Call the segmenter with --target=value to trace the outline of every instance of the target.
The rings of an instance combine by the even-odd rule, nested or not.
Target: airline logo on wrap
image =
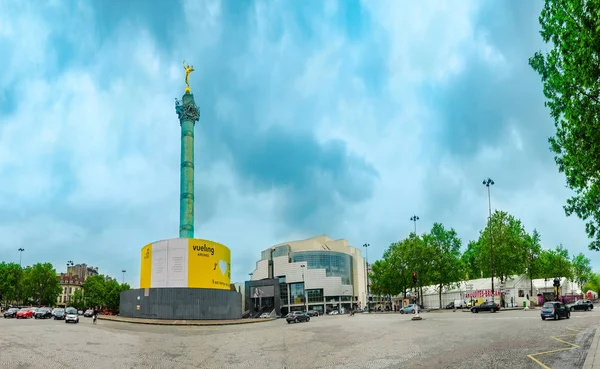
[[[192,288],[203,288],[230,289],[230,250],[226,247],[218,243],[206,240],[194,239],[189,239],[188,266],[188,286]]]

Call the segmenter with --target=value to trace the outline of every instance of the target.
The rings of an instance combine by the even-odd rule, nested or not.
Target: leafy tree
[[[5,303],[12,302],[16,302],[20,300],[19,291],[20,293],[23,271],[20,265],[15,263],[0,262],[0,302],[4,301]]]
[[[81,289],[77,289],[73,294],[72,298],[72,302],[71,305],[77,309],[79,310],[84,309],[86,308],[84,300],[84,296],[82,291]]]
[[[23,275],[23,294],[39,305],[51,305],[55,303],[61,292],[60,280],[56,273],[56,271],[51,263],[37,263],[31,267],[25,269]]]
[[[491,220],[488,224],[485,229],[480,232],[480,236],[476,244],[475,254],[476,261],[482,270],[485,277],[491,276],[490,265],[489,227],[492,226],[492,241],[493,255],[494,277],[498,278],[501,283],[505,281],[506,277],[517,274],[522,274],[526,271],[524,262],[527,258],[527,250],[525,240],[526,234],[520,221],[513,216],[503,211],[496,210],[492,215]]]
[[[600,293],[600,274],[594,273],[593,272],[590,276],[589,280],[585,283],[582,289],[582,292],[586,292],[590,290],[596,292],[596,293]]]
[[[467,246],[465,251],[461,257],[461,263],[462,263],[465,276],[464,276],[466,280],[481,278],[482,274],[481,266],[479,265],[478,260],[477,253],[479,252],[478,245],[476,241],[470,241]]]
[[[572,264],[573,280],[577,283],[580,288],[589,280],[592,274],[592,269],[590,264],[591,260],[583,255],[583,253],[579,253],[579,254],[573,257],[571,263]]]
[[[525,234],[525,244],[527,256],[525,266],[528,276],[530,280],[530,289],[529,296],[533,296],[533,280],[541,270],[540,263],[540,255],[542,251],[541,242],[541,236],[535,228],[532,234]]]
[[[564,207],[567,216],[574,214],[586,222],[586,232],[592,240],[588,248],[600,251],[600,81],[600,0],[577,1],[569,0],[547,0],[539,18],[542,39],[547,43],[551,43],[552,49],[547,53],[536,52],[529,62],[532,68],[540,74],[547,106],[555,123],[556,133],[549,141],[559,171],[565,173],[567,185],[575,192]]]
[[[424,235],[424,244],[427,248],[426,254],[429,259],[428,279],[432,281],[437,287],[439,299],[439,307],[442,308],[442,292],[445,287],[449,287],[460,280],[462,276],[460,257],[460,253],[461,241],[458,237],[454,229],[446,230],[443,225],[435,222],[429,234]]]
[[[85,281],[83,285],[85,297],[85,301],[88,306],[86,307],[101,307],[105,305],[106,298],[107,292],[106,293],[105,277],[102,275],[93,275],[88,277]]]
[[[561,245],[559,245],[553,250],[543,250],[540,255],[540,263],[541,271],[540,276],[544,278],[560,278],[562,277],[573,280],[573,272],[568,250]]]

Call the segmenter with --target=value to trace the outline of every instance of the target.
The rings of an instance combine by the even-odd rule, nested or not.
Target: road
[[[308,323],[288,324],[282,319],[261,323],[212,327],[172,326],[150,326],[98,320],[98,325],[91,324],[91,319],[81,318],[81,324],[66,324],[61,321],[0,319],[0,368],[112,368],[366,368],[482,368],[581,368],[600,319],[600,307],[590,312],[574,312],[569,320],[541,321],[538,311],[508,311],[474,314],[457,311],[423,313],[424,321],[411,321],[409,315],[391,314],[357,314],[353,316],[328,316],[311,319]]]

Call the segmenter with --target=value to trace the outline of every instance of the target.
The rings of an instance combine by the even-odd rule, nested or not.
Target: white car
[[[271,314],[269,313],[264,313],[260,315],[260,318],[271,318]]]
[[[79,319],[78,312],[75,308],[70,307],[66,309],[65,323],[73,322],[75,323],[79,323]]]

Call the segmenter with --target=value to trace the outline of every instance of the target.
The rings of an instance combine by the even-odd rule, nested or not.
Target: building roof
[[[265,251],[283,246],[289,246],[292,252],[305,251],[332,251],[348,253],[350,247],[355,250],[351,253],[360,252],[359,249],[349,245],[348,240],[342,239],[335,240],[324,234],[302,240],[298,240],[285,242],[272,246],[264,250]]]

